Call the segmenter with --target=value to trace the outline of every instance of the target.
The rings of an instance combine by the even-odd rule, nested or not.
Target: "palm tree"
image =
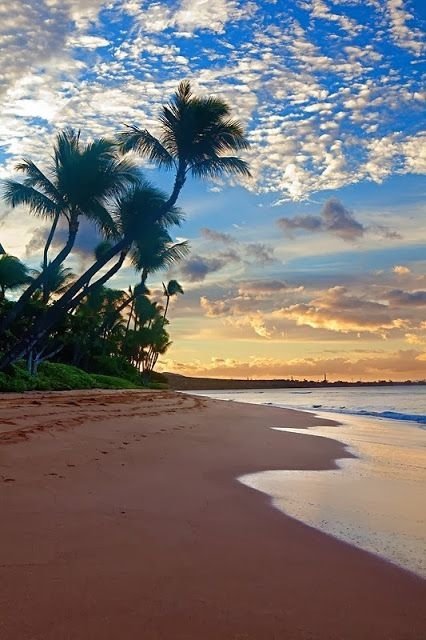
[[[53,295],[59,296],[66,292],[69,287],[75,279],[75,275],[70,268],[66,268],[62,264],[58,264],[52,268],[50,266],[50,261],[45,272],[43,286],[41,294],[42,303],[47,304],[52,296]],[[45,267],[44,262],[41,265],[41,271],[35,270],[33,271],[34,277],[38,277]]]
[[[129,328],[134,309],[134,302],[141,295],[145,295],[149,292],[146,286],[146,281],[149,274],[165,269],[182,259],[189,253],[189,245],[187,241],[183,241],[174,243],[167,231],[157,224],[153,229],[142,238],[140,240],[134,248],[131,255],[131,261],[136,270],[141,273],[141,281],[133,289],[130,287],[128,296],[122,303],[118,309],[121,312],[131,305],[129,312],[128,323]]]
[[[160,135],[157,139],[148,130],[139,128],[135,125],[126,125],[127,129],[117,136],[122,152],[133,151],[147,158],[158,166],[175,172],[175,178],[172,192],[167,202],[167,206],[174,206],[189,173],[194,177],[217,177],[228,174],[249,177],[250,173],[247,163],[239,157],[225,154],[239,151],[248,148],[248,142],[244,135],[243,128],[239,122],[230,118],[230,106],[220,98],[193,96],[189,81],[182,81],[170,102],[163,107],[160,119]]]
[[[166,304],[163,316],[163,324],[165,323],[168,309],[169,308],[170,298],[178,294],[184,294],[184,291],[180,283],[176,280],[173,279],[168,282],[167,286],[162,282],[164,294],[166,298]]]
[[[161,167],[175,170],[174,186],[171,195],[167,198],[162,195],[154,197],[152,187],[140,185],[130,190],[128,194],[116,198],[118,209],[122,208],[117,231],[118,240],[78,279],[35,327],[32,332],[0,360],[0,370],[26,353],[62,316],[70,308],[76,305],[90,287],[103,284],[120,269],[135,240],[142,237],[148,225],[159,221],[165,227],[178,223],[181,217],[175,208],[176,202],[188,174],[198,177],[207,176],[219,176],[225,174],[250,176],[247,162],[237,157],[224,154],[246,148],[248,144],[240,124],[229,117],[230,109],[225,102],[217,98],[201,98],[192,95],[189,82],[182,82],[170,103],[164,107],[160,119],[161,135],[158,140],[147,131],[132,126],[120,136],[122,151],[137,150],[154,161]],[[117,255],[118,259],[101,278],[89,286],[92,278]],[[134,210],[129,218],[129,208]],[[148,214],[144,214],[147,203]],[[151,188],[151,197],[147,196]]]
[[[103,243],[98,249],[95,263],[83,274],[55,306],[59,309],[61,305],[65,311],[71,306],[75,306],[84,296],[94,288],[104,284],[119,270],[129,253],[137,269],[141,254],[152,242],[156,251],[162,249],[170,263],[175,259],[177,254],[184,256],[187,250],[186,243],[178,243],[173,247],[167,247],[168,253],[164,247],[165,237],[172,244],[171,239],[167,232],[167,228],[173,225],[180,225],[183,218],[182,212],[176,207],[165,208],[166,196],[158,189],[154,187],[146,180],[140,179],[139,183],[128,189],[126,193],[115,201],[111,208],[116,231],[116,244]],[[95,282],[91,283],[92,278],[118,253],[118,260]],[[162,245],[159,238],[163,241]]]
[[[3,198],[8,205],[14,208],[20,205],[27,205],[31,213],[52,221],[44,249],[42,271],[32,282],[0,326],[0,331],[4,331],[16,318],[38,288],[43,288],[47,280],[49,272],[53,272],[66,258],[73,248],[78,231],[80,218],[84,216],[93,222],[107,235],[114,232],[114,224],[106,206],[109,198],[122,194],[127,186],[135,182],[137,174],[134,164],[127,159],[118,159],[114,143],[102,138],[83,144],[80,138],[80,133],[69,128],[57,134],[52,159],[45,173],[31,160],[25,159],[16,166],[16,170],[26,175],[23,181],[5,180]],[[49,262],[49,253],[58,225],[63,220],[68,228],[68,236],[65,244],[53,260]]]
[[[6,254],[2,254],[0,257],[0,301],[5,299],[6,290],[15,290],[29,283],[31,279],[29,275],[29,271],[25,264],[24,264],[16,257]]]
[[[146,181],[141,179],[139,183],[128,189],[126,193],[116,198],[115,204],[111,206],[112,218],[115,228],[115,235],[116,243],[105,249],[91,267],[71,285],[65,293],[46,312],[35,324],[29,336],[24,337],[22,341],[10,350],[0,361],[0,369],[4,368],[24,355],[37,344],[62,317],[69,310],[74,308],[92,291],[103,285],[120,269],[128,253],[136,247],[138,243],[143,243],[145,237],[150,235],[152,227],[166,228],[172,225],[179,225],[182,219],[182,213],[175,206],[165,210],[166,195]],[[118,260],[95,282],[91,282],[94,275],[118,253]]]
[[[169,323],[166,318],[171,298],[179,293],[183,295],[185,291],[177,280],[171,279],[166,286],[163,281],[162,283],[164,296],[166,297],[166,303],[161,321],[158,324],[157,333],[156,331],[157,340],[151,345],[147,359],[148,365],[147,367],[149,371],[153,371],[159,355],[164,353],[171,343],[168,342],[168,335],[164,329],[165,325]],[[165,334],[167,337],[167,341],[164,337]],[[163,351],[163,347],[161,345],[165,346]]]

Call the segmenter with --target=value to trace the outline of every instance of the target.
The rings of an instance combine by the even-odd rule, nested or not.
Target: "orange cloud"
[[[426,379],[426,352],[409,349],[386,354],[369,354],[362,357],[340,356],[332,358],[318,356],[310,358],[296,358],[285,361],[273,358],[250,357],[246,360],[240,360],[233,358],[212,357],[206,364],[200,361],[180,362],[168,359],[162,362],[162,370],[169,371],[195,377],[240,378],[249,378],[267,379],[280,378],[285,379],[293,376],[300,379],[315,379],[322,378],[326,370],[329,380],[366,380],[389,379],[401,380],[408,379]]]

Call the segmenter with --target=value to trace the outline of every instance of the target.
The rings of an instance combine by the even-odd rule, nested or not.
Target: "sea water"
[[[313,411],[320,417],[337,420],[340,424],[336,427],[314,427],[310,429],[293,429],[290,423],[284,430],[318,437],[326,437],[341,441],[356,458],[338,460],[338,469],[323,471],[269,471],[240,477],[241,482],[270,496],[275,507],[306,524],[379,556],[426,578],[426,386],[410,386],[346,388],[292,389],[198,392],[215,398]]]
[[[355,415],[367,416],[413,422],[426,426],[426,385],[413,385],[346,387],[337,387],[331,386],[308,389],[275,389],[195,392],[219,399],[224,399],[261,404],[270,404],[303,410],[317,410]]]

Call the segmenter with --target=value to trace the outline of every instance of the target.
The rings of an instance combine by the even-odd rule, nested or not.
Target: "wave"
[[[383,411],[378,411],[341,407],[332,407],[324,405],[311,405],[297,406],[272,402],[265,402],[261,404],[275,406],[285,408],[290,408],[302,411],[314,411],[329,412],[350,415],[354,415],[402,421],[413,422],[422,425],[426,428],[426,415],[418,414],[411,414],[387,410]]]
[[[311,409],[319,409],[323,411],[338,413],[349,415],[355,415],[368,417],[372,417],[402,421],[416,422],[417,424],[426,426],[426,415],[416,414],[411,414],[393,411],[381,411],[383,412],[366,410],[348,409],[342,407],[338,408],[334,407],[328,407],[321,405],[312,405]]]
[[[352,413],[356,415],[362,415],[383,418],[396,420],[403,421],[410,421],[415,422],[426,425],[426,415],[413,414],[409,414],[392,411],[386,411],[380,412],[361,410],[359,411],[352,411],[347,413]]]

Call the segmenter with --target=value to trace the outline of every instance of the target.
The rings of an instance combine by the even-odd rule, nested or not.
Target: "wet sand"
[[[422,639],[426,634],[424,611],[426,583],[415,576],[294,520],[272,508],[268,497],[239,483],[238,476],[268,470],[291,469],[333,469],[336,459],[350,456],[338,441],[273,430],[269,427],[303,428],[332,423],[298,411],[232,403],[170,393],[89,391],[0,396],[0,640],[161,640],[295,640]]]

